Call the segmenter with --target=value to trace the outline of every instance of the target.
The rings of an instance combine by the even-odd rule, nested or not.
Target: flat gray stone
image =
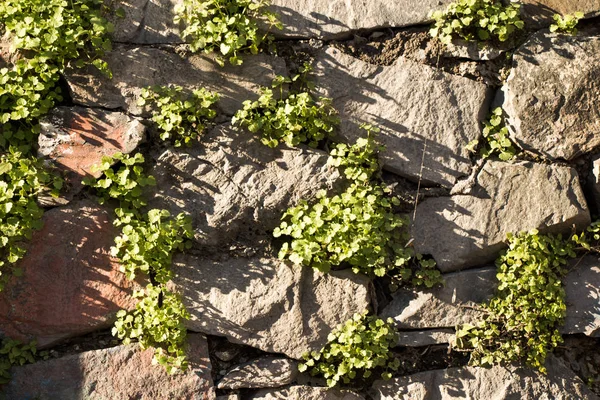
[[[114,109],[118,108],[134,115],[140,115],[145,111],[136,104],[142,88],[155,85],[179,85],[189,90],[203,87],[209,90],[220,92],[221,98],[217,104],[221,111],[228,115],[232,115],[242,106],[242,102],[247,99],[256,99],[259,86],[270,86],[275,75],[287,75],[285,63],[282,58],[260,54],[246,58],[242,66],[229,66],[221,67],[214,62],[211,55],[200,54],[180,56],[172,48],[168,50],[151,47],[130,47],[122,45],[115,45],[113,50],[103,56],[113,73],[113,79],[106,78],[92,65],[81,69],[74,68],[66,70],[65,75],[74,104]]]
[[[590,224],[589,212],[575,169],[566,166],[548,165],[526,162],[512,164],[501,162],[488,161],[478,176],[478,184],[472,195],[456,195],[449,197],[428,198],[418,204],[416,219],[411,223],[415,250],[423,254],[431,254],[444,273],[484,264],[494,260],[505,245],[506,234],[539,229],[541,233],[568,231],[575,225],[582,230]]]
[[[576,400],[597,400],[598,396],[591,392],[581,380],[560,361],[553,356],[549,356],[546,363],[548,374],[544,375],[534,370],[520,367],[506,367],[495,366],[491,368],[472,367],[454,368],[421,372],[413,375],[393,378],[388,381],[379,380],[375,382],[370,392],[374,400],[438,400],[461,399],[507,399],[532,400],[547,399]]]
[[[340,271],[324,275],[309,268],[291,265],[275,259],[261,258],[233,258],[216,261],[202,259],[189,255],[180,255],[175,258],[175,271],[178,275],[173,279],[174,289],[182,294],[184,303],[192,317],[186,326],[193,331],[227,337],[231,342],[249,345],[268,352],[281,353],[295,359],[301,359],[303,352],[318,351],[327,343],[327,335],[337,326],[370,306],[371,282],[365,277],[356,275],[349,271]]]
[[[572,270],[567,275],[564,280],[564,284],[566,295],[567,312],[564,325],[561,329],[562,334],[567,334],[582,333],[588,336],[596,337],[600,337],[600,259],[595,255],[588,255],[581,259],[572,260],[569,266]]]
[[[113,42],[140,44],[163,44],[168,43],[173,44],[182,43],[183,41],[180,36],[180,29],[173,21],[175,15],[174,10],[175,6],[183,2],[183,0],[117,0],[111,2],[113,11],[122,8],[125,13],[125,18],[119,18],[114,13],[109,15],[108,20],[114,24],[115,30],[112,36]]]
[[[600,145],[600,56],[600,36],[585,37],[551,34],[543,30],[534,35],[516,51],[513,60],[513,67],[503,89],[504,97],[503,109],[507,113],[509,128],[517,144],[525,149],[538,153],[550,159],[561,159],[570,160],[590,152]]]
[[[309,386],[297,385],[282,389],[267,389],[261,390],[247,398],[250,400],[321,400],[365,400],[365,397],[353,391],[334,388],[319,387]]]
[[[320,189],[331,190],[342,182],[338,169],[327,165],[327,155],[322,151],[310,149],[282,147],[273,149],[261,144],[256,135],[243,131],[233,131],[229,125],[221,125],[205,135],[200,144],[181,150],[167,150],[159,157],[150,173],[156,177],[157,186],[151,190],[156,196],[150,203],[151,207],[168,209],[174,214],[185,212],[191,214],[196,232],[196,239],[202,244],[220,247],[240,236],[262,235],[279,225],[282,213],[288,208],[297,204],[300,199],[312,200]]]
[[[313,37],[325,39],[339,38],[348,36],[354,31],[361,29],[371,30],[389,27],[401,27],[426,23],[432,20],[427,16],[430,11],[443,9],[452,1],[448,0],[400,0],[396,1],[372,0],[367,2],[360,0],[333,1],[311,0],[272,0],[271,9],[280,15],[280,19],[284,27],[283,31],[274,31],[275,35],[287,37],[308,38]]]
[[[284,386],[293,382],[299,373],[298,368],[298,362],[282,357],[266,356],[243,364],[235,367],[228,371],[226,375],[220,380],[217,387],[220,389],[230,389],[232,390],[244,388],[271,388]]]
[[[462,77],[449,74],[425,65],[401,58],[389,67],[372,65],[345,54],[331,46],[317,55],[315,70],[317,87],[325,96],[333,98],[333,106],[339,111],[341,118],[340,134],[343,140],[352,143],[360,136],[365,136],[365,131],[358,128],[361,123],[367,122],[382,129],[376,139],[387,148],[380,156],[385,169],[415,181],[419,180],[422,158],[423,164],[422,179],[424,183],[453,187],[458,177],[469,175],[471,164],[465,144],[480,136],[480,123],[488,111],[488,102],[491,92],[484,84]]]
[[[596,0],[522,0],[522,17],[526,23],[527,27],[536,28],[547,26],[553,23],[553,14],[572,14],[576,12],[583,12],[586,18],[590,18],[600,14],[600,3]]]

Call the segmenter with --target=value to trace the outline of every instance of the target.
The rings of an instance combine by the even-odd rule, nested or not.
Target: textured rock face
[[[303,386],[298,385],[283,389],[268,389],[262,390],[248,398],[251,400],[274,400],[278,399],[299,400],[365,400],[365,398],[361,395],[352,391],[321,387]]]
[[[400,27],[421,24],[429,21],[428,12],[443,8],[452,1],[448,0],[426,0],[422,1],[410,0],[393,1],[375,0],[367,2],[360,0],[350,0],[346,1],[336,0],[331,1],[311,0],[273,0],[271,9],[280,15],[280,19],[284,26],[283,32],[275,31],[276,35],[295,37],[316,37],[326,39],[347,36],[357,29],[373,29],[387,27]]]
[[[285,60],[261,54],[247,58],[242,66],[230,66],[220,67],[207,55],[188,55],[184,57],[177,54],[173,48],[168,50],[149,47],[136,47],[132,48],[116,44],[114,49],[103,57],[107,62],[113,73],[113,79],[108,79],[92,66],[81,69],[71,69],[65,73],[73,100],[77,104],[94,107],[119,108],[139,116],[143,111],[136,103],[142,88],[155,85],[179,85],[187,89],[193,89],[201,87],[220,92],[221,98],[218,104],[219,108],[228,115],[232,115],[240,108],[243,101],[247,99],[255,99],[258,86],[270,86],[272,80],[276,74],[286,75]]]
[[[475,323],[484,317],[484,312],[478,309],[478,305],[490,299],[495,293],[497,285],[495,266],[478,269],[444,275],[445,286],[425,291],[419,290],[400,289],[394,295],[393,301],[382,311],[381,316],[385,318],[392,317],[396,322],[399,329],[412,329],[454,327],[458,324]]]
[[[169,399],[194,400],[207,400],[216,399],[211,377],[211,368],[206,339],[201,335],[196,334],[188,336],[188,345],[187,354],[190,367],[185,374],[168,375],[164,369],[152,364],[153,348],[142,351],[134,344],[101,350],[92,351],[25,366],[12,368],[12,380],[1,393],[8,399],[71,400],[137,399],[142,400]]]
[[[485,85],[466,78],[448,74],[431,67],[400,58],[391,66],[385,67],[368,64],[343,53],[335,48],[328,48],[317,56],[315,71],[317,75],[317,84],[326,96],[333,98],[333,105],[340,112],[341,122],[340,133],[345,141],[352,142],[366,133],[358,127],[363,122],[371,123],[382,130],[377,139],[387,147],[380,157],[384,164],[384,168],[415,181],[419,179],[423,159],[422,177],[424,182],[452,187],[458,177],[469,174],[471,164],[464,144],[480,136],[480,122],[487,112],[489,92]]]
[[[245,344],[270,352],[281,353],[299,360],[304,352],[320,350],[327,341],[327,337],[333,328],[350,318],[354,313],[363,311],[370,306],[370,282],[364,277],[345,271],[324,275],[307,268],[292,266],[278,260],[259,258],[250,259],[238,258],[216,262],[187,255],[176,258],[174,286],[183,296],[184,303],[193,317],[187,324],[189,330],[227,337],[232,342]]]
[[[0,294],[0,332],[9,337],[25,340],[37,338],[38,346],[47,346],[62,339],[109,327],[115,314],[119,309],[132,307],[135,303],[130,290],[131,284],[119,270],[116,260],[111,257],[109,250],[116,233],[109,218],[109,211],[89,201],[81,201],[68,207],[51,209],[44,216],[44,226],[42,230],[34,233],[28,252],[19,265],[24,275],[13,279]]]
[[[440,344],[450,343],[455,335],[454,329],[430,329],[422,331],[403,331],[399,332],[399,337],[396,346],[416,347]]]
[[[583,333],[589,336],[596,337],[600,337],[600,260],[597,256],[589,255],[580,260],[579,259],[572,261],[571,268],[573,268],[565,278],[564,283],[566,295],[567,313],[564,325],[561,330],[562,333]]]
[[[181,43],[183,42],[179,35],[179,27],[172,21],[175,15],[174,10],[175,6],[183,2],[183,0],[119,0],[111,2],[113,9],[123,9],[125,13],[125,18],[120,18],[111,14],[110,20],[115,26],[115,30],[113,34],[113,41],[123,43],[146,44]]]
[[[280,387],[292,383],[298,375],[298,362],[281,357],[275,357],[267,356],[235,367],[231,370],[218,382],[218,389],[262,388]]]
[[[531,163],[510,164],[488,161],[478,176],[478,184],[473,195],[457,195],[449,197],[429,198],[419,204],[412,228],[415,249],[422,254],[432,254],[442,272],[448,272],[485,263],[493,260],[504,246],[503,242],[509,232],[527,231],[536,228],[543,232],[553,232],[570,230],[574,224],[581,230],[590,224],[590,216],[575,170],[569,167]]]
[[[404,377],[394,378],[389,381],[376,381],[372,389],[372,395],[375,400],[437,400],[460,399],[479,399],[500,400],[509,399],[532,400],[549,400],[553,399],[572,400],[594,400],[598,399],[573,372],[563,365],[558,359],[550,355],[546,364],[548,371],[546,376],[530,369],[520,368],[509,369],[497,366],[491,368],[467,367],[428,371]]]
[[[41,121],[41,133],[38,138],[39,149],[38,156],[45,156],[50,159],[64,172],[69,189],[67,197],[71,197],[81,190],[83,186],[81,182],[83,178],[90,176],[98,178],[103,174],[98,171],[92,171],[92,166],[100,164],[103,156],[109,156],[117,152],[129,154],[144,140],[145,128],[141,122],[122,113],[79,107],[57,107],[51,111],[49,115]]]
[[[515,53],[511,73],[503,89],[505,96],[503,108],[508,115],[509,124],[517,143],[523,147],[553,159],[564,159],[569,160],[589,152],[600,144],[600,57],[600,37],[579,37],[568,35],[555,35],[539,31]]]
[[[170,209],[174,214],[185,210],[192,215],[197,240],[204,244],[221,246],[239,235],[245,236],[263,233],[277,226],[284,210],[298,203],[300,199],[313,199],[319,189],[331,189],[341,180],[338,170],[327,165],[327,154],[315,150],[281,147],[273,150],[261,144],[254,135],[244,132],[234,132],[227,124],[216,128],[202,139],[202,145],[180,151],[167,150],[158,159],[151,173],[157,178],[156,197],[151,203],[153,207]]]
[[[535,27],[547,26],[553,22],[553,15],[557,13],[563,15],[568,14],[572,14],[576,12],[583,12],[587,18],[600,14],[600,3],[596,0],[522,0],[522,16],[528,26]]]

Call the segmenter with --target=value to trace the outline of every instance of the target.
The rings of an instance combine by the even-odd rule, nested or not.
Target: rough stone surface
[[[469,367],[428,371],[408,376],[394,378],[388,381],[376,381],[373,386],[371,394],[375,400],[438,400],[461,399],[478,399],[501,400],[509,399],[530,400],[594,400],[598,399],[574,373],[551,355],[546,364],[548,371],[548,375],[543,375],[534,370],[522,368],[507,368],[496,366],[491,368]]]
[[[381,129],[378,139],[387,149],[380,155],[386,169],[415,181],[419,179],[423,159],[422,179],[424,183],[432,183],[452,187],[458,177],[469,174],[471,165],[464,144],[480,136],[479,123],[487,112],[490,93],[484,84],[462,77],[449,74],[428,66],[400,58],[391,66],[387,67],[368,64],[331,47],[318,54],[315,69],[317,84],[325,95],[332,98],[334,107],[340,112],[341,122],[340,133],[344,141],[354,142],[358,136],[365,136],[365,131],[358,128],[362,122],[371,123]]]
[[[125,18],[120,18],[111,13],[109,19],[115,26],[115,30],[112,36],[113,42],[140,44],[149,44],[182,43],[183,41],[179,35],[180,31],[178,26],[172,21],[175,15],[174,10],[175,6],[183,2],[183,0],[119,0],[111,2],[113,9],[117,9],[121,8],[125,13]]]
[[[454,39],[450,44],[443,45],[443,56],[449,58],[462,58],[474,60],[492,60],[497,58],[507,50],[489,46],[481,47],[480,43],[476,41],[467,41]]]
[[[478,176],[478,184],[471,195],[457,195],[449,197],[429,198],[419,203],[412,227],[415,250],[423,254],[432,254],[443,273],[484,264],[495,259],[499,251],[503,248],[507,233],[526,231],[536,228],[543,232],[569,231],[574,225],[583,230],[590,222],[590,216],[576,171],[570,167],[523,162],[516,164],[488,161]]]
[[[479,308],[478,304],[487,301],[494,295],[497,285],[496,275],[497,271],[495,266],[453,273],[444,275],[445,286],[427,290],[412,290],[403,288],[394,293],[392,302],[382,311],[381,316],[385,318],[392,317],[396,322],[399,329],[439,328],[454,327],[458,324],[469,323],[474,323],[483,318],[484,314]]]
[[[600,259],[594,255],[589,255],[580,260],[578,259],[572,261],[570,267],[573,268],[567,275],[564,280],[564,284],[566,295],[567,313],[564,325],[561,330],[562,334],[569,333],[583,333],[589,336],[596,337],[600,337]]]
[[[553,21],[553,14],[559,14],[563,15],[568,14],[572,14],[576,12],[583,12],[587,18],[600,14],[600,2],[597,0],[522,0],[522,17],[525,21],[528,27],[537,28],[550,25]]]
[[[23,340],[36,339],[39,346],[46,346],[66,338],[109,327],[118,309],[132,307],[137,301],[131,297],[131,284],[120,271],[116,260],[110,256],[110,248],[116,233],[110,219],[110,212],[90,201],[85,200],[68,207],[53,209],[45,213],[43,230],[34,233],[27,254],[19,263],[24,276],[14,278],[0,294],[0,332],[7,336]]]
[[[517,143],[524,148],[541,154],[551,159],[563,159],[570,160],[589,152],[600,145],[600,57],[600,36],[588,37],[550,34],[542,30],[534,35],[515,53],[511,72],[503,89],[504,101],[503,108],[508,116],[509,127]]]
[[[216,399],[211,377],[211,369],[206,338],[201,335],[188,335],[188,352],[189,370],[183,374],[168,375],[163,367],[152,365],[153,349],[140,351],[138,345],[134,344],[101,350],[92,351],[25,366],[13,368],[11,381],[4,389],[4,395],[7,399],[70,400],[92,400],[125,399],[153,400],[160,399],[203,400]]]
[[[416,331],[403,331],[399,332],[399,337],[396,346],[417,347],[450,343],[455,335],[455,331],[452,329],[430,329],[432,330]]]
[[[293,382],[298,374],[298,362],[281,357],[266,356],[235,367],[229,371],[218,383],[218,389],[269,388],[284,386]]]
[[[300,199],[312,200],[320,188],[330,190],[341,180],[338,169],[328,166],[325,152],[309,149],[283,147],[272,149],[261,144],[254,134],[233,131],[229,125],[220,125],[202,139],[202,145],[179,151],[167,150],[160,156],[151,173],[157,178],[157,187],[151,189],[157,196],[151,203],[153,207],[170,209],[174,214],[185,211],[192,215],[197,240],[201,243],[219,247],[235,238],[259,235],[278,226],[283,210],[297,204]]]
[[[261,390],[249,398],[249,400],[333,400],[366,400],[363,396],[355,392],[348,390],[343,390],[332,388],[295,385],[284,389],[269,389]]]
[[[221,67],[207,55],[192,55],[180,56],[172,49],[160,49],[152,47],[129,47],[122,45],[116,45],[113,50],[103,56],[113,73],[113,78],[109,79],[101,74],[95,67],[89,66],[82,69],[69,69],[65,74],[74,103],[91,107],[119,108],[135,115],[140,115],[144,111],[136,104],[142,88],[155,85],[179,85],[189,90],[204,87],[209,90],[218,91],[221,96],[218,106],[225,114],[232,115],[240,108],[244,100],[258,98],[257,92],[260,85],[269,86],[276,74],[286,75],[285,63],[283,59],[262,54],[245,58],[242,66],[229,66]]]
[[[592,211],[592,213],[596,213],[600,212],[600,153],[591,159],[592,167],[590,172],[588,175],[587,183],[588,191],[591,195],[591,201],[589,205]]]
[[[79,107],[57,107],[51,111],[49,115],[41,121],[41,132],[38,138],[38,155],[47,157],[65,173],[66,182],[69,188],[66,197],[70,198],[81,190],[83,186],[81,182],[83,178],[90,176],[98,178],[103,172],[91,170],[93,166],[100,164],[103,156],[109,156],[117,152],[129,154],[144,140],[145,128],[141,122],[122,113]]]
[[[325,39],[338,38],[348,36],[354,31],[360,29],[374,29],[388,27],[400,27],[425,23],[431,20],[428,16],[428,12],[440,9],[444,9],[451,0],[404,0],[396,1],[374,0],[366,2],[361,0],[333,1],[307,0],[273,0],[271,9],[280,15],[280,19],[284,27],[283,31],[274,31],[274,34],[289,37],[315,37]]]
[[[263,258],[236,258],[220,261],[214,261],[196,258],[190,255],[182,255],[175,259],[177,276],[173,280],[176,290],[182,293],[184,302],[192,317],[187,324],[189,330],[215,335],[225,336],[232,342],[246,344],[268,352],[281,353],[298,360],[307,351],[318,351],[326,344],[328,334],[339,324],[350,318],[354,313],[363,311],[370,306],[370,283],[368,279],[354,274],[350,271],[341,271],[324,275],[311,269],[290,265],[279,260]]]

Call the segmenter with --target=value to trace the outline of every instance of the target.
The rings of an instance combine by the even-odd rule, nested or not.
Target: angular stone
[[[569,160],[584,155],[600,145],[600,56],[600,37],[585,37],[551,34],[541,30],[518,49],[513,58],[513,67],[503,89],[504,99],[503,108],[508,116],[509,127],[515,140],[521,147],[540,154],[551,159],[562,159]]]
[[[600,14],[600,3],[596,0],[521,0],[522,6],[521,14],[528,27],[537,28],[550,25],[553,21],[553,14],[559,14],[563,15],[568,14],[573,14],[576,12],[583,12],[587,18]]]
[[[65,178],[68,188],[66,197],[70,199],[83,188],[82,179],[91,176],[97,178],[101,176],[102,172],[92,171],[92,167],[100,164],[103,156],[109,156],[117,152],[128,154],[135,150],[140,143],[144,140],[145,128],[141,122],[122,113],[79,107],[56,107],[40,122],[41,132],[38,138],[39,149],[38,156],[45,156],[53,161],[55,165],[65,173]]]
[[[512,164],[501,162],[488,161],[478,176],[478,184],[472,195],[457,195],[449,197],[429,198],[418,204],[416,217],[412,224],[415,250],[423,254],[432,254],[443,273],[484,264],[494,260],[505,245],[506,234],[539,229],[541,233],[568,231],[575,225],[581,230],[590,224],[590,216],[583,193],[580,187],[577,172],[571,167],[524,162]]]
[[[341,120],[340,134],[345,142],[354,142],[358,136],[365,136],[365,131],[358,128],[361,123],[368,122],[380,128],[381,132],[376,138],[387,148],[380,156],[386,169],[415,181],[419,180],[423,160],[422,179],[424,183],[453,187],[458,177],[469,174],[471,166],[465,144],[480,136],[480,121],[486,116],[490,92],[484,84],[466,78],[445,73],[435,68],[400,58],[391,66],[380,66],[368,64],[343,53],[337,49],[330,47],[318,54],[315,69],[317,85],[324,95],[333,98],[333,105],[340,112]]]
[[[167,399],[196,400],[210,400],[216,398],[211,377],[211,369],[206,338],[201,335],[193,334],[188,336],[187,356],[190,368],[183,374],[168,375],[163,367],[152,363],[154,349],[140,350],[138,345],[134,344],[101,350],[90,351],[61,358],[13,368],[11,382],[4,387],[3,395],[8,399],[70,400],[89,399],[135,399],[144,400]]]
[[[120,309],[133,307],[137,301],[131,295],[132,283],[120,272],[117,260],[110,256],[110,250],[117,232],[112,224],[109,210],[88,200],[84,200],[67,207],[55,208],[45,213],[43,218],[44,226],[42,230],[34,233],[26,255],[19,263],[23,276],[13,278],[0,294],[0,333],[9,337],[23,340],[36,339],[40,347],[48,346],[63,339],[110,327],[116,312]]]
[[[395,346],[416,347],[450,343],[455,336],[455,331],[452,329],[430,329],[432,330],[414,331],[402,331],[398,333],[399,338]]]
[[[460,399],[518,399],[527,400],[550,399],[575,400],[597,400],[598,396],[591,392],[581,380],[557,358],[549,356],[546,363],[548,374],[544,375],[534,370],[520,367],[506,367],[495,366],[491,368],[472,367],[454,368],[421,372],[413,375],[393,378],[388,381],[376,381],[370,392],[374,400],[437,400]]]
[[[337,169],[327,165],[327,154],[318,150],[282,147],[273,149],[263,145],[254,134],[233,131],[229,125],[220,125],[202,138],[202,146],[195,146],[181,151],[167,150],[158,159],[154,169],[150,171],[157,179],[156,198],[150,202],[152,207],[169,209],[173,214],[185,211],[192,215],[197,240],[206,245],[220,247],[239,236],[260,235],[278,226],[282,213],[301,199],[309,200],[314,198],[319,189],[331,190],[341,179]]]
[[[390,1],[380,0],[372,0],[368,2],[358,0],[336,1],[304,0],[273,0],[270,8],[278,14],[283,25],[283,31],[274,30],[273,33],[279,36],[292,37],[314,37],[321,38],[326,40],[350,36],[352,32],[361,29],[371,30],[388,27],[399,27],[422,24],[430,21],[429,12],[443,9],[452,1],[448,0],[425,0],[421,1],[411,0]]]
[[[298,362],[282,357],[265,356],[235,367],[229,371],[219,382],[217,388],[222,389],[261,388],[270,388],[284,386],[293,382],[299,373],[298,368]]]
[[[453,273],[444,275],[445,286],[427,290],[414,290],[403,288],[394,293],[392,302],[385,307],[380,316],[384,318],[392,318],[396,321],[398,329],[447,328],[452,328],[459,324],[469,323],[473,324],[482,319],[485,314],[480,308],[479,304],[487,301],[494,295],[497,287],[496,266]]]
[[[560,329],[563,334],[585,333],[587,336],[600,337],[600,260],[598,256],[594,255],[589,255],[581,259],[574,259],[569,266],[570,271],[564,279],[564,284],[566,295],[567,312],[564,326]]]
[[[327,342],[327,336],[335,327],[349,319],[354,313],[361,312],[370,306],[371,283],[367,278],[354,274],[350,271],[340,271],[324,275],[311,269],[291,265],[275,259],[259,258],[233,258],[221,261],[213,261],[188,255],[182,255],[175,258],[175,270],[177,274],[173,281],[176,290],[182,294],[184,303],[192,316],[186,327],[193,331],[227,337],[230,341],[256,347],[267,352],[282,353],[291,358],[300,359],[305,351],[319,351]]]
[[[179,85],[189,90],[202,87],[218,92],[222,96],[217,106],[228,115],[232,115],[241,107],[244,100],[257,98],[258,86],[270,86],[275,75],[287,75],[284,59],[263,54],[245,58],[242,66],[229,66],[221,67],[214,62],[209,55],[195,55],[184,57],[179,55],[172,49],[161,49],[150,47],[129,47],[121,45],[115,45],[113,50],[104,55],[103,59],[107,62],[113,74],[113,79],[106,78],[92,65],[81,69],[70,69],[64,73],[74,103],[92,107],[119,108],[135,115],[143,114],[143,109],[136,104],[142,88],[155,85]]]
[[[274,400],[278,399],[295,400],[365,400],[365,397],[353,391],[333,388],[306,386],[297,385],[282,389],[268,389],[260,390],[249,398],[249,400]]]
[[[112,2],[111,6],[113,10],[122,9],[125,13],[125,17],[121,18],[112,13],[108,19],[114,24],[115,28],[112,38],[113,42],[139,44],[163,44],[168,43],[175,44],[184,42],[179,36],[180,32],[179,27],[173,21],[175,15],[174,10],[175,6],[183,2],[183,0],[118,0]]]

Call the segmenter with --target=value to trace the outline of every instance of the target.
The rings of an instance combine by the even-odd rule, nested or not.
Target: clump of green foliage
[[[600,223],[594,223],[583,233],[579,235],[575,234],[566,239],[559,235],[542,235],[536,230],[516,235],[508,234],[509,247],[497,260],[499,284],[497,294],[484,306],[488,313],[486,318],[477,325],[467,324],[457,327],[455,346],[459,349],[468,349],[471,353],[470,364],[485,366],[514,362],[523,362],[545,373],[546,369],[544,365],[547,354],[563,340],[558,329],[563,323],[566,311],[565,292],[562,286],[562,279],[567,272],[566,265],[568,260],[576,256],[576,250],[591,250],[593,242],[597,243],[600,238]]]
[[[330,156],[328,160],[328,164],[339,168],[343,168],[346,178],[351,181],[358,182],[368,182],[375,177],[379,176],[381,169],[376,155],[383,150],[383,146],[378,146],[372,138],[374,134],[380,133],[380,129],[369,124],[363,124],[359,127],[367,131],[367,138],[358,138],[355,144],[351,146],[344,143],[337,143],[330,152]]]
[[[121,207],[137,209],[147,204],[143,196],[143,188],[147,186],[154,186],[156,183],[154,176],[146,176],[141,165],[145,160],[142,154],[138,153],[132,156],[118,152],[110,156],[104,156],[100,165],[94,166],[93,170],[102,172],[104,176],[99,179],[91,177],[83,179],[84,184],[96,189],[100,204],[104,204],[109,199],[116,199],[120,202]],[[113,165],[117,163],[121,166],[117,170]]]
[[[243,102],[243,108],[236,113],[232,120],[232,124],[244,127],[254,134],[260,132],[262,143],[273,148],[283,142],[290,146],[296,146],[301,143],[306,143],[312,147],[317,147],[319,142],[330,137],[335,127],[338,123],[337,113],[333,107],[331,98],[320,97],[315,101],[309,90],[311,86],[306,79],[307,74],[311,71],[311,67],[306,63],[301,69],[300,74],[290,78],[279,76],[273,81],[272,88],[261,87],[259,99],[255,101],[247,100]],[[285,96],[283,84],[299,83],[297,87],[291,87]],[[274,94],[274,89],[278,89],[278,96]]]
[[[479,149],[479,153],[482,158],[487,158],[496,155],[501,161],[508,161],[513,159],[517,156],[518,151],[509,137],[508,127],[506,127],[504,113],[501,107],[497,107],[492,112],[488,120],[484,122],[483,137],[483,142]],[[474,153],[479,145],[480,141],[476,139],[467,144],[466,149]]]
[[[366,311],[361,314],[356,314],[349,320],[335,329],[328,337],[328,344],[319,352],[308,353],[304,355],[305,362],[299,365],[299,369],[302,373],[310,368],[311,375],[322,376],[327,379],[327,386],[332,387],[341,382],[348,383],[357,377],[368,378],[372,375],[373,370],[378,369],[383,370],[381,377],[385,379],[390,379],[393,371],[397,371],[400,365],[399,361],[389,349],[397,343],[397,335],[394,328],[394,323],[391,318],[385,321],[374,316],[367,316]]]
[[[554,14],[553,18],[555,23],[550,26],[550,32],[561,32],[568,33],[574,36],[577,32],[576,24],[577,25],[580,19],[584,17],[584,13],[580,12],[576,12],[573,14],[567,14],[563,16],[559,14]]]
[[[184,349],[187,334],[183,321],[191,318],[178,295],[169,291],[165,287],[149,284],[145,289],[134,293],[134,297],[141,299],[131,313],[121,309],[117,314],[117,320],[112,330],[112,334],[123,340],[123,344],[128,344],[133,340],[138,340],[142,349],[154,347],[155,353],[153,361],[164,367],[169,374],[187,370],[187,362]]]
[[[270,44],[273,38],[268,32],[259,33],[259,20],[267,24],[270,29],[275,27],[281,30],[282,26],[275,14],[265,9],[269,4],[269,0],[184,0],[183,4],[176,6],[175,23],[183,22],[185,26],[182,35],[185,40],[189,41],[191,50],[195,52],[201,50],[207,53],[214,52],[218,54],[216,60],[222,67],[227,59],[231,65],[241,65],[243,61],[240,55],[244,53],[257,54],[262,43]]]
[[[494,38],[503,43],[517,29],[524,29],[524,23],[520,18],[520,5],[515,3],[504,6],[500,0],[458,0],[448,5],[446,11],[436,11],[431,15],[435,22],[430,31],[431,36],[439,38],[442,43],[450,44],[453,38],[458,37],[468,41],[475,40],[486,41]]]
[[[23,344],[16,340],[6,338],[2,340],[0,348],[0,385],[7,384],[10,380],[10,370],[12,366],[21,366],[28,363],[32,363],[36,360],[34,358],[37,352],[35,340],[27,344]]]
[[[183,144],[190,146],[194,140],[205,130],[208,120],[213,119],[217,113],[213,106],[219,99],[218,93],[209,91],[203,88],[194,90],[191,95],[184,93],[182,86],[173,85],[168,87],[162,86],[151,87],[142,89],[141,96],[137,103],[141,107],[148,103],[158,106],[159,110],[153,111],[152,119],[157,125],[160,131],[160,139],[165,140],[173,140],[175,147],[179,147]]]
[[[21,271],[16,266],[17,261],[24,257],[26,251],[22,244],[25,239],[30,239],[34,230],[41,229],[43,210],[36,203],[37,196],[44,191],[48,191],[54,196],[58,195],[58,192],[62,186],[62,179],[51,174],[44,168],[42,161],[26,155],[12,147],[8,151],[0,155],[0,292],[10,275],[20,275]]]

